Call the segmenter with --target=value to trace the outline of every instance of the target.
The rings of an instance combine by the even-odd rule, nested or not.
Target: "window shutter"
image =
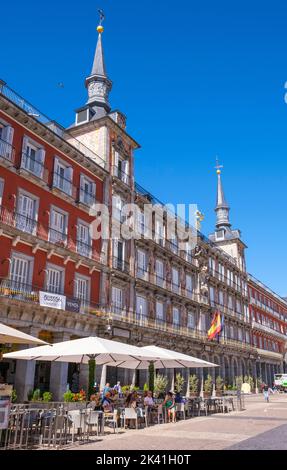
[[[119,153],[116,151],[115,150],[114,157],[114,165],[118,167],[119,157]]]
[[[45,149],[43,148],[41,148],[37,150],[36,155],[36,161],[38,162],[42,165],[44,164],[45,154]]]
[[[4,128],[5,132],[5,136],[4,140],[11,145],[12,145],[14,132],[14,128],[10,126],[7,126]]]
[[[24,136],[23,139],[22,149],[23,153],[27,154],[25,153],[27,153],[27,149],[29,140],[28,137]]]
[[[54,170],[53,183],[55,186],[59,186],[59,167],[58,169],[59,164],[59,160],[56,156],[54,159]]]

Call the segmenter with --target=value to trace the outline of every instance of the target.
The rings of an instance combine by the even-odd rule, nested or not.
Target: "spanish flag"
[[[213,339],[221,332],[222,328],[221,316],[219,312],[215,312],[212,320],[210,328],[208,331],[208,339],[211,340]]]

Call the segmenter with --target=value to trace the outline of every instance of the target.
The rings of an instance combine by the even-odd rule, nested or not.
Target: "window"
[[[81,173],[80,178],[80,186],[79,201],[84,204],[89,205],[93,205],[91,204],[95,203],[96,197],[96,184],[91,180],[87,177]]]
[[[159,220],[155,220],[155,241],[162,246],[166,245],[165,244],[165,229],[163,223]]]
[[[179,273],[177,269],[173,268],[172,269],[172,290],[177,293],[179,292]]]
[[[10,126],[0,122],[0,157],[10,160],[12,159],[13,151],[12,143],[13,141],[14,129]]]
[[[36,229],[37,223],[38,199],[28,193],[21,191],[19,194],[17,203],[16,226],[18,229],[29,233],[35,233]]]
[[[113,242],[113,267],[120,270],[124,270],[126,265],[124,259],[125,253],[125,249],[124,240],[114,239]]]
[[[47,266],[46,279],[46,290],[49,292],[57,293],[59,294],[63,293],[64,281],[64,269],[59,267],[55,265],[49,265]]]
[[[144,316],[146,317],[147,315],[147,301],[145,297],[138,295],[136,297],[136,311],[137,315],[141,317]]]
[[[242,329],[240,328],[238,328],[238,340],[242,342],[243,338]]]
[[[238,298],[236,301],[236,310],[238,313],[242,313],[242,309],[241,302]]]
[[[172,310],[173,314],[173,325],[176,326],[180,326],[180,313],[178,308],[174,307],[173,308]]]
[[[156,259],[155,264],[156,280],[156,284],[159,286],[163,286],[164,284],[164,277],[163,279],[164,268],[163,261]]]
[[[176,254],[178,253],[178,239],[175,237],[170,239],[170,247],[172,252]]]
[[[52,207],[50,214],[50,221],[49,240],[53,243],[66,243],[67,241],[67,214],[60,210],[60,209]]]
[[[90,226],[87,224],[83,222],[78,220],[77,229],[77,252],[82,255],[88,257],[90,257],[91,253],[91,243],[90,230]]]
[[[202,313],[201,312],[199,319],[199,330],[203,332],[206,332],[206,315]]]
[[[246,343],[250,344],[250,335],[248,331],[246,331],[246,337],[245,335],[246,339]]]
[[[192,296],[193,285],[193,281],[192,276],[187,274],[186,277],[186,286],[187,296],[190,297]]]
[[[144,235],[145,231],[145,217],[144,212],[139,209],[137,211],[137,230],[140,235]]]
[[[230,295],[228,295],[228,308],[231,310],[233,310],[233,297]]]
[[[223,291],[219,290],[219,304],[222,306],[224,306],[224,296]]]
[[[120,222],[121,222],[123,218],[122,216],[123,202],[120,196],[118,195],[113,195],[112,200],[112,212],[114,219],[115,219]]]
[[[215,300],[215,292],[214,287],[210,287],[209,289],[210,299],[211,304],[213,305]]]
[[[32,281],[33,267],[33,258],[28,257],[19,253],[12,253],[11,262],[10,273],[10,277],[11,283],[13,287],[22,288],[26,288],[30,286]]]
[[[81,302],[82,306],[83,306],[87,305],[90,299],[90,279],[84,276],[77,274],[75,276],[74,290],[74,294],[77,299],[81,300]]]
[[[163,302],[157,301],[156,302],[156,320],[160,321],[164,321],[164,306]]]
[[[115,287],[113,285],[112,290],[112,303],[113,311],[116,313],[122,313],[123,299],[123,292],[121,288]]]
[[[35,142],[25,136],[23,139],[22,156],[21,163],[21,167],[42,179],[44,168],[45,150],[42,148]]]
[[[216,274],[215,273],[215,261],[214,259],[210,257],[209,260],[209,267],[212,275]]]
[[[193,312],[188,312],[187,321],[187,326],[188,328],[193,329],[195,328],[195,313]]]
[[[129,163],[128,161],[121,158],[120,158],[119,154],[116,150],[115,153],[115,160],[114,175],[118,177],[120,180],[127,184],[129,183]]]
[[[146,254],[144,251],[140,250],[138,250],[137,253],[137,273],[138,277],[143,278],[145,278],[147,273],[147,267]]]
[[[72,194],[72,179],[73,171],[72,167],[67,165],[67,164],[56,157],[55,158],[54,165],[54,169],[53,186],[59,189],[67,194],[71,196]]]

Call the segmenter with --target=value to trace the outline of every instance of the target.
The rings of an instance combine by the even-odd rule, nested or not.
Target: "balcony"
[[[21,165],[21,169],[24,169],[30,173],[31,173],[39,178],[42,178],[44,173],[45,167],[44,169],[44,164],[36,160],[31,156],[25,153],[22,153]]]
[[[0,281],[0,297],[8,299],[9,303],[13,300],[21,302],[30,303],[37,305],[41,308],[53,308],[41,305],[40,304],[40,299],[39,292],[42,291],[50,294],[55,293],[64,296],[66,301],[64,310],[70,313],[78,313],[97,314],[99,311],[99,305],[95,303],[75,297],[67,296],[63,293],[55,288],[47,291],[44,287],[27,284],[14,280],[1,278]]]
[[[12,237],[16,235],[23,234],[23,239],[33,243],[38,244],[41,240],[45,243],[51,243],[50,248],[54,248],[55,245],[66,249],[79,255],[87,257],[84,253],[84,247],[82,253],[77,252],[77,243],[70,237],[66,234],[53,228],[48,225],[40,223],[34,219],[0,206],[0,224],[2,229]],[[100,261],[100,255],[90,247],[88,258],[96,261]]]
[[[72,185],[72,180],[68,179],[61,174],[57,172],[53,172],[53,181],[52,188],[55,189],[59,190],[74,199],[76,199],[76,191],[77,193],[76,187]]]
[[[15,151],[13,146],[9,143],[1,139],[0,140],[0,158],[2,158],[7,161],[10,162],[14,163],[15,157]]]
[[[160,287],[165,288],[166,288],[166,282],[165,278],[160,275],[156,273],[155,274],[155,284]]]
[[[130,267],[128,262],[118,257],[113,257],[112,260],[112,267],[117,270],[129,274],[130,272]]]
[[[91,247],[92,249],[91,243],[86,242],[77,239],[76,241],[77,253],[78,253],[83,256],[90,258],[91,254]]]
[[[95,194],[92,193],[88,191],[84,188],[80,187],[79,192],[79,198],[78,202],[84,204],[88,206],[91,206],[96,203],[96,201]]]
[[[15,227],[19,230],[32,234],[36,234],[37,224],[37,220],[31,218],[26,215],[19,213],[15,213]]]
[[[265,325],[253,320],[252,323],[252,328],[257,329],[258,329],[261,331],[263,331],[279,338],[285,341],[287,341],[287,335],[284,334],[266,325]]]
[[[126,173],[122,171],[119,167],[115,166],[113,166],[112,169],[112,175],[118,179],[122,182],[129,186],[130,184],[130,176]]]
[[[57,244],[63,246],[67,246],[68,239],[68,235],[65,232],[59,231],[51,227],[49,227],[49,241],[54,244]]]
[[[149,281],[149,274],[148,270],[144,267],[142,267],[138,266],[137,271],[137,278],[139,278],[146,281]]]

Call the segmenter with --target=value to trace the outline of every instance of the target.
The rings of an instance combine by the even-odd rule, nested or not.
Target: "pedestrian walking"
[[[264,400],[269,403],[269,388],[267,384],[264,384],[263,391],[264,396]]]

